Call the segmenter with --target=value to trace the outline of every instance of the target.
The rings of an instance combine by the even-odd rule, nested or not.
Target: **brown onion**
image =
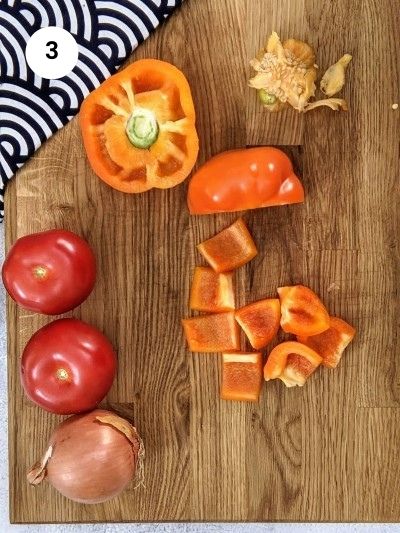
[[[47,449],[41,461],[37,463],[28,471],[27,478],[30,484],[37,485],[46,477],[50,484],[66,497],[81,503],[100,503],[116,496],[124,489],[133,478],[142,476],[142,463],[144,456],[144,449],[142,441],[136,430],[129,422],[110,411],[97,409],[89,413],[70,417],[58,426],[51,436]]]

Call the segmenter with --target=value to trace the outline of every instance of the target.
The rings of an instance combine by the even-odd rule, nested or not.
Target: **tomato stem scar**
[[[33,270],[35,277],[42,279],[46,277],[47,273],[47,269],[45,267],[38,265],[40,266],[36,266]]]
[[[63,368],[59,368],[57,371],[56,375],[59,380],[64,381],[68,380],[69,379],[69,375],[67,371]]]

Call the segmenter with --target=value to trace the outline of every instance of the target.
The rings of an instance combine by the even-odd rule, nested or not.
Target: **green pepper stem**
[[[258,94],[260,101],[265,105],[274,105],[277,99],[275,95],[269,93],[264,89],[259,89]]]
[[[126,129],[126,133],[130,142],[137,148],[147,149],[155,143],[159,134],[159,126],[156,118],[153,112],[145,108],[136,107],[130,116],[127,123]]]

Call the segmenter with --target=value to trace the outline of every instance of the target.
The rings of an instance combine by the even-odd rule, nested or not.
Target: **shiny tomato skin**
[[[64,230],[55,229],[25,236],[17,240],[8,253],[2,269],[3,282],[8,293],[21,307],[31,311],[49,315],[55,315],[67,312],[79,305],[87,298],[93,289],[96,277],[96,261],[93,251],[85,240],[74,233]]]
[[[197,170],[191,179],[188,191],[188,206],[191,214],[207,214],[225,212],[233,212],[264,207],[300,203],[304,201],[304,190],[299,178],[295,175],[291,161],[284,152],[275,147],[262,147],[232,150],[220,153],[213,157]]]
[[[31,338],[25,348],[21,359],[20,372],[21,382],[27,396],[30,400],[49,412],[66,415],[84,412],[94,409],[105,396],[111,387],[116,373],[117,361],[112,345],[100,331],[84,322],[73,318],[64,318],[52,322],[38,330]]]

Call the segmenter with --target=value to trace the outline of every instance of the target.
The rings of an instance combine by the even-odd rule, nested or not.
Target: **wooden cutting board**
[[[111,190],[93,174],[86,159],[76,119],[45,144],[22,170],[8,189],[6,223],[8,245],[24,234],[56,227],[76,231],[90,242],[98,257],[98,280],[92,296],[72,314],[101,328],[118,348],[119,373],[105,405],[133,418],[146,444],[145,488],[127,490],[118,498],[103,505],[83,506],[64,499],[47,484],[32,489],[25,480],[26,469],[40,456],[58,419],[26,401],[19,382],[18,361],[27,339],[50,319],[30,314],[8,302],[9,373],[10,513],[11,522],[198,521],[399,521],[400,363],[398,324],[399,308],[399,111],[391,107],[399,98],[399,11],[391,0],[320,2],[316,0],[190,0],[132,56],[132,60],[151,56],[173,62],[186,73],[192,87],[197,113],[201,147],[198,165],[222,150],[253,145],[284,145],[295,160],[307,193],[305,204],[252,211],[244,214],[260,251],[256,259],[236,273],[238,304],[274,294],[279,285],[302,283],[317,290],[331,311],[355,325],[358,335],[336,371],[322,369],[302,388],[287,390],[279,380],[266,385],[259,405],[226,402],[219,399],[220,361],[217,355],[189,354],[185,346],[179,319],[189,314],[187,301],[194,265],[203,263],[194,246],[238,217],[234,215],[190,217],[186,207],[187,183],[174,189],[130,196]],[[246,84],[250,59],[273,29],[283,37],[306,38],[316,49],[321,72],[347,51],[353,55],[344,94],[351,108],[347,114],[322,109],[302,116],[291,110],[272,115],[263,110]]]

